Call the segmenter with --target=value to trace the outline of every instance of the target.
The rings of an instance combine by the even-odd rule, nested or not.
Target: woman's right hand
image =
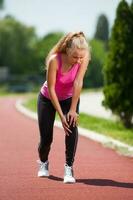
[[[65,115],[64,115],[60,117],[61,119],[62,125],[67,136],[68,135],[69,137],[69,133],[73,133],[72,132],[70,129],[70,127],[68,123]]]

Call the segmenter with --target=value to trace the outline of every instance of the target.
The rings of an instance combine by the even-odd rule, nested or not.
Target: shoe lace
[[[37,162],[40,166],[41,169],[47,169],[48,163],[48,161],[44,162],[43,162],[39,160],[37,160]]]
[[[68,166],[66,166],[65,170],[66,168],[66,175],[68,176],[72,176],[72,167]]]

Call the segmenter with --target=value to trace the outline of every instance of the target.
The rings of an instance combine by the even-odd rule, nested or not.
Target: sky
[[[116,9],[120,1],[121,0],[5,0],[5,8],[3,12],[2,11],[2,16],[5,16],[7,14],[13,15],[16,18],[23,23],[29,26],[34,26],[38,35],[43,36],[50,32],[61,31],[66,33],[72,31],[83,31],[90,40],[94,35],[98,18],[100,14],[105,14],[108,19],[110,28],[112,27],[115,16]],[[131,3],[131,0],[127,0],[128,3]]]

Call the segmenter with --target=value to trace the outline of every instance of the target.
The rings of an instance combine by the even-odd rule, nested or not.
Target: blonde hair
[[[51,50],[46,58],[46,67],[48,67],[49,61],[51,56],[57,53],[66,53],[67,49],[72,50],[76,48],[82,49],[86,49],[88,50],[90,49],[84,34],[83,32],[71,32],[69,33],[65,36],[61,38],[58,42]]]

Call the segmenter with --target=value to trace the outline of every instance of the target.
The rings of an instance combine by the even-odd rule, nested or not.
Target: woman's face
[[[71,51],[72,50],[68,51],[67,55],[68,57],[68,62],[73,65],[74,64],[81,64],[86,54],[86,51],[88,50],[84,49],[75,48],[75,49]]]

